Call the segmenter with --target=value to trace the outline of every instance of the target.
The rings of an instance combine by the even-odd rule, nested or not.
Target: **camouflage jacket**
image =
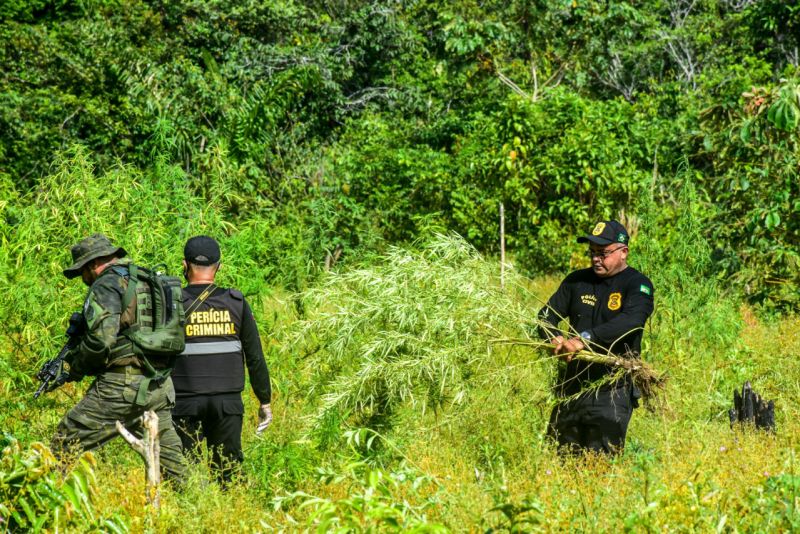
[[[135,321],[136,298],[126,310],[122,310],[122,302],[128,283],[127,279],[116,272],[112,267],[119,266],[126,267],[131,260],[123,259],[105,269],[91,286],[83,306],[83,311],[86,321],[87,329],[79,344],[67,358],[72,372],[81,375],[96,375],[111,366],[133,364],[139,366],[139,360],[134,356],[131,342],[119,334]]]

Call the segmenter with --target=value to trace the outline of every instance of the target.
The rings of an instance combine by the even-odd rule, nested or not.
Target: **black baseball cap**
[[[614,243],[620,243],[626,245],[629,243],[629,235],[625,227],[617,221],[612,220],[597,222],[590,234],[578,238],[577,243],[585,243],[590,242],[599,245],[608,245]]]
[[[218,243],[212,237],[202,235],[190,238],[186,243],[184,249],[184,259],[188,262],[198,265],[202,265],[206,266],[215,264],[220,261],[221,254]]]

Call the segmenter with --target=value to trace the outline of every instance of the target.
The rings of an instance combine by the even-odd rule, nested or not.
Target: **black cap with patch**
[[[576,242],[581,243],[590,242],[599,245],[608,245],[614,243],[619,243],[628,245],[629,241],[629,234],[623,225],[617,221],[613,220],[598,222],[593,229],[590,234],[578,238]]]
[[[198,265],[202,265],[206,266],[215,264],[220,261],[221,254],[218,243],[212,237],[200,235],[190,238],[187,242],[184,248],[184,259],[188,262]]]

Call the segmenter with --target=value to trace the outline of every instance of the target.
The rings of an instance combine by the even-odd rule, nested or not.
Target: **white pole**
[[[499,206],[500,222],[500,247],[501,251],[500,266],[500,278],[501,288],[504,288],[505,258],[505,227],[504,210],[504,206],[501,201]]]

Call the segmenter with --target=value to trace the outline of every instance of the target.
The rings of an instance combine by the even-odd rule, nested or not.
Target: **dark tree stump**
[[[748,381],[744,383],[741,394],[735,390],[734,393],[734,407],[728,411],[732,429],[736,424],[746,424],[753,425],[758,429],[762,429],[774,433],[776,429],[774,413],[774,401],[766,401],[753,391],[750,382]]]

